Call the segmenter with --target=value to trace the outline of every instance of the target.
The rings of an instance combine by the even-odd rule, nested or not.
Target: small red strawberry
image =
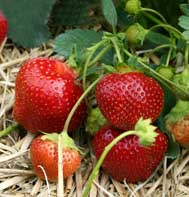
[[[130,73],[121,74],[115,73],[107,75],[102,78],[97,85],[96,90],[96,97],[99,107],[103,114],[112,125],[120,129],[126,130],[134,128],[134,126],[140,117],[142,117],[145,119],[150,118],[154,122],[157,118],[162,110],[164,101],[164,96],[163,91],[161,87],[156,80],[150,77],[146,76],[142,73],[138,72],[128,72]]]
[[[8,23],[6,18],[0,10],[0,45],[5,38],[7,34],[8,28]]]
[[[155,139],[155,141],[152,145],[145,147],[140,144],[138,136],[134,135],[130,135],[124,138],[116,144],[113,147],[107,155],[102,165],[103,169],[115,179],[119,181],[126,179],[126,181],[130,183],[134,183],[146,180],[153,172],[163,158],[164,155],[167,148],[167,139],[165,135],[157,129],[154,133],[158,134]],[[123,132],[110,126],[105,126],[98,131],[95,136],[93,140],[93,146],[96,157],[99,158],[107,145],[115,139],[119,135]]]
[[[34,139],[32,143],[30,148],[30,152],[32,164],[37,176],[42,179],[45,179],[44,171],[45,172],[49,181],[57,181],[58,177],[58,152],[57,150],[58,134],[53,133],[55,134],[41,135]],[[64,178],[66,178],[73,174],[77,169],[80,165],[81,159],[80,153],[79,152],[75,146],[73,140],[67,136],[67,133],[65,138],[65,135],[62,140],[63,148],[62,154],[63,160],[63,172]]]
[[[59,132],[63,130],[64,124],[69,113],[76,102],[83,92],[81,87],[76,81],[77,74],[76,76],[73,69],[69,67],[66,63],[56,59],[44,58],[36,58],[28,61],[22,66],[17,76],[16,81],[16,98],[14,107],[13,111],[13,115],[16,121],[21,124],[24,128],[33,133],[36,133],[41,131],[46,132]],[[71,121],[69,128],[72,131],[77,129],[85,118],[86,114],[86,106],[84,102],[82,102],[77,109]]]

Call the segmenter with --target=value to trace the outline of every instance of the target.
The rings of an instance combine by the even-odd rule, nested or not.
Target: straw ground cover
[[[34,136],[23,131],[16,130],[5,137],[0,138],[0,196],[51,196],[57,196],[57,187],[56,183],[49,183],[48,180],[42,181],[38,179],[32,169],[29,152],[29,146]],[[180,156],[175,160],[170,161],[165,156],[165,159],[153,174],[146,182],[137,184],[128,184],[124,181],[120,183],[112,179],[102,171],[94,181],[90,194],[91,197],[98,196],[168,196],[176,196],[183,197],[189,195],[189,155],[187,150],[182,150]],[[52,50],[51,45],[44,45],[39,48],[29,50],[25,50],[5,41],[4,41],[0,48],[0,101],[1,105],[0,110],[0,126],[1,130],[5,128],[13,122],[12,115],[12,109],[14,102],[14,96],[15,78],[18,71],[23,62],[32,57],[45,56],[52,56]],[[75,174],[67,179],[64,184],[65,188],[64,187],[65,196],[81,196],[86,183],[91,172],[96,162],[94,155],[89,146],[85,145],[85,155],[83,158],[81,166]]]

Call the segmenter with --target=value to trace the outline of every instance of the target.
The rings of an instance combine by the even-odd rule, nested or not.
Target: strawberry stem
[[[62,132],[67,132],[68,130],[69,124],[76,110],[82,101],[86,96],[98,82],[99,81],[101,77],[100,77],[94,81],[85,91],[80,97],[75,104],[69,114],[65,123],[64,128]]]
[[[117,55],[118,61],[119,63],[123,63],[124,62],[121,55],[120,49],[114,37],[113,36],[111,40]]]
[[[88,49],[88,56],[85,62],[84,67],[82,79],[83,83],[83,88],[85,91],[86,85],[86,81],[87,69],[90,64],[91,66],[91,63],[90,62],[93,56],[97,49],[107,43],[107,40],[102,40],[95,45],[89,48]],[[101,56],[99,57],[98,55],[98,58],[94,61],[98,61],[101,57]],[[96,62],[92,61],[94,65],[94,63]],[[104,55],[104,54],[105,53],[101,54]]]
[[[11,125],[3,130],[0,131],[0,137],[6,136],[7,135],[19,127],[19,124],[17,123],[15,123]]]
[[[159,24],[157,25],[156,25],[152,27],[148,30],[149,32],[154,30],[154,29],[162,27],[163,28],[169,32],[170,34],[170,32],[178,34],[179,38],[185,39],[184,38],[182,34],[179,30],[168,24]]]
[[[162,15],[158,12],[157,11],[150,8],[141,8],[140,11],[143,12],[150,12],[157,15],[157,17],[158,15],[160,19],[161,17],[162,22],[166,23],[167,25],[167,22],[163,15]]]
[[[95,177],[96,177],[99,172],[99,170],[105,158],[114,145],[116,145],[116,143],[117,143],[125,137],[131,135],[137,135],[137,132],[134,130],[130,130],[132,131],[127,131],[121,134],[117,137],[110,143],[106,146],[97,163],[90,176],[85,189],[83,194],[82,197],[87,197],[88,194],[91,188],[91,186]]]

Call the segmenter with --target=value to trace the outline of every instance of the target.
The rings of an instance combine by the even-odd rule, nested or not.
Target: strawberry
[[[178,100],[176,104],[171,110],[165,117],[165,122],[166,128],[174,137],[177,142],[182,146],[186,148],[189,148],[189,103],[188,101]]]
[[[58,177],[58,153],[57,148],[58,134],[49,134],[47,135],[40,135],[32,141],[32,143],[30,149],[30,154],[33,167],[34,171],[35,171],[37,176],[42,179],[45,179],[44,170],[46,174],[49,181],[57,181]],[[66,178],[73,174],[77,169],[79,166],[81,161],[81,157],[79,152],[75,146],[73,146],[69,145],[74,143],[72,139],[67,136],[66,138],[63,138],[62,144],[64,145],[63,148],[62,154],[63,160],[63,172],[64,178]],[[66,139],[67,137],[68,141]]]
[[[158,135],[156,136],[155,141],[152,145],[146,147],[141,145],[140,145],[138,136],[134,135],[130,135],[124,138],[116,144],[113,147],[107,155],[102,165],[103,169],[115,179],[119,181],[125,180],[130,183],[134,183],[146,180],[153,172],[163,158],[164,155],[167,148],[167,139],[165,135],[157,129],[155,131]],[[123,132],[111,126],[106,125],[97,132],[93,140],[93,144],[94,152],[98,160],[107,145],[119,135]]]
[[[130,73],[121,74],[115,73],[107,75],[102,78],[97,85],[96,90],[96,97],[98,105],[101,110],[103,114],[112,125],[120,129],[125,130],[132,129],[140,117],[143,117],[144,119],[151,118],[152,122],[156,120],[162,110],[164,102],[164,95],[163,91],[161,87],[156,80],[150,77],[146,76],[142,73],[138,72],[128,72]]]
[[[76,80],[77,76],[73,69],[69,67],[66,63],[56,59],[44,58],[40,58],[32,59],[23,64],[17,76],[16,81],[16,98],[14,106],[13,113],[14,119],[30,132],[35,133],[42,131],[45,132],[60,132],[63,128],[66,119],[69,113],[76,102],[83,92],[82,89]],[[84,119],[86,115],[86,106],[84,102],[82,102],[77,109],[71,121],[69,128],[72,131],[77,129],[80,125]]]
[[[5,38],[7,34],[8,28],[8,23],[6,18],[0,10],[0,45]]]

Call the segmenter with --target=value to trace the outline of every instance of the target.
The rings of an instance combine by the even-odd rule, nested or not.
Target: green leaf
[[[53,21],[58,25],[73,26],[87,25],[90,22],[89,11],[91,3],[90,1],[86,0],[65,0],[63,1],[57,1],[53,9],[53,14],[52,12],[53,17]]]
[[[186,30],[189,30],[189,16],[180,16],[179,19],[179,23],[178,23],[180,27],[181,27]]]
[[[114,30],[117,25],[117,14],[116,9],[112,0],[102,0],[102,7],[103,13],[105,17],[105,18],[109,24],[113,27]]]
[[[188,42],[189,40],[189,30],[187,30],[182,33],[184,37]]]
[[[13,0],[1,0],[0,3],[0,8],[4,13],[8,19],[9,26],[9,30],[8,35],[13,41],[22,46],[31,48],[36,47],[44,43],[49,39],[50,35],[47,24],[50,12],[52,7],[55,2],[55,0],[29,0],[31,1],[25,0],[21,0],[17,1]]]
[[[86,49],[87,48],[100,41],[102,37],[102,32],[98,32],[91,30],[87,30],[76,29],[72,30],[69,30],[62,34],[61,34],[57,37],[56,38],[54,42],[54,51],[58,53],[58,54],[67,58],[70,56],[74,47],[76,48],[76,52],[79,59],[82,59],[82,57]]]
[[[146,35],[146,39],[147,39],[153,43],[158,44],[158,45],[161,44],[167,44],[171,41],[170,40],[167,36],[165,36],[162,34],[155,32],[150,32]]]
[[[181,11],[186,15],[189,16],[189,4],[181,4],[180,7]]]

